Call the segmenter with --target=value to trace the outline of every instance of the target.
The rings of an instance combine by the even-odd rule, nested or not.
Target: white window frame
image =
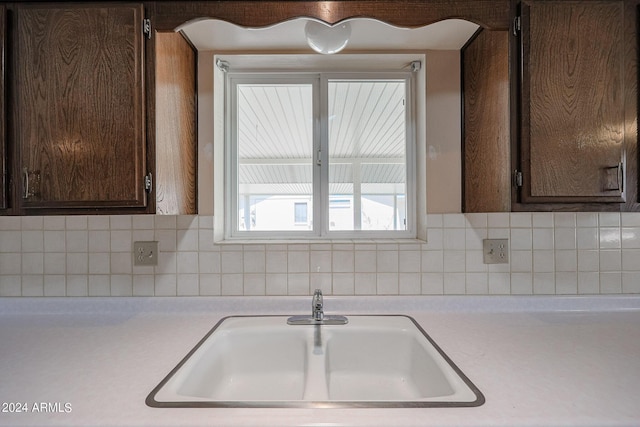
[[[416,188],[416,152],[416,121],[414,104],[417,99],[415,77],[415,73],[408,71],[383,71],[365,72],[359,71],[323,72],[304,70],[287,73],[263,71],[259,73],[235,71],[225,74],[225,111],[229,112],[236,107],[233,85],[242,82],[282,82],[286,83],[312,81],[313,85],[314,101],[314,153],[320,152],[322,167],[314,167],[313,177],[314,181],[313,225],[314,229],[309,231],[250,231],[242,230],[238,227],[237,198],[237,167],[235,147],[235,125],[232,121],[232,114],[225,114],[225,203],[224,240],[304,240],[327,239],[416,239],[417,224],[420,220],[417,213]],[[329,158],[328,150],[320,146],[328,143],[328,120],[326,107],[328,102],[328,80],[361,80],[405,80],[406,150],[406,187],[407,219],[406,230],[363,230],[333,231],[329,230],[328,164]]]

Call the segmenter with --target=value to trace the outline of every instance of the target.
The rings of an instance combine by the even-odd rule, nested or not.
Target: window
[[[326,74],[320,73],[268,74],[229,73],[227,77],[227,180],[230,185],[226,200],[228,237],[255,238],[294,238],[415,237],[413,212],[414,170],[411,160],[415,159],[411,109],[411,73],[377,72],[373,73]]]

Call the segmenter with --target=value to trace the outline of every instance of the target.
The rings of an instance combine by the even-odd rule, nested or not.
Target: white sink
[[[391,407],[478,406],[484,403],[484,396],[435,344],[411,317],[403,316],[348,316],[350,322],[345,325],[288,325],[286,316],[234,316],[223,319],[214,328],[147,397],[147,405],[157,407],[329,407],[352,406]]]

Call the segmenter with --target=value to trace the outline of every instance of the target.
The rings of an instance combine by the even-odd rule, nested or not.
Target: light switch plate
[[[158,266],[158,241],[135,241],[133,246],[134,266]]]
[[[493,264],[508,263],[509,261],[508,256],[509,252],[508,245],[508,239],[483,239],[483,262],[486,264]]]

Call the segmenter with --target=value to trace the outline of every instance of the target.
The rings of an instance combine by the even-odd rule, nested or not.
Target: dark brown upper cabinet
[[[6,130],[6,119],[5,102],[6,98],[5,89],[5,62],[6,40],[6,7],[0,4],[0,214],[8,207],[8,181],[7,177],[8,171],[7,161]]]
[[[15,150],[14,171],[14,204],[17,213],[41,213],[50,210],[132,209],[144,213],[147,203],[145,179],[148,173],[146,156],[144,63],[145,39],[143,32],[144,9],[141,4],[43,3],[17,5],[13,11],[12,55],[13,61],[12,108],[14,120],[13,134]]]
[[[517,164],[514,181],[519,188],[519,203],[514,204],[514,210],[560,209],[605,210],[621,210],[629,199],[629,206],[636,198],[636,136],[631,135],[628,118],[638,112],[633,100],[637,85],[629,77],[636,55],[629,55],[630,37],[634,34],[625,15],[628,1],[592,1],[526,0],[520,3],[520,16],[516,18],[514,32],[519,33],[520,51],[520,95],[520,129]]]

